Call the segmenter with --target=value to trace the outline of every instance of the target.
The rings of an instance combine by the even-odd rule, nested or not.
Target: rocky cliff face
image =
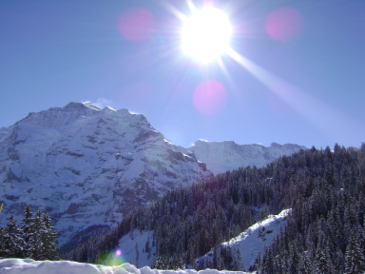
[[[241,167],[254,166],[261,167],[284,155],[290,155],[299,151],[302,149],[306,149],[305,147],[293,144],[289,144],[281,145],[273,143],[268,147],[256,144],[248,145],[239,145],[232,141],[218,142],[213,142],[197,141],[187,149],[194,153],[199,161],[206,163],[208,169],[216,174],[231,170],[237,169]]]
[[[48,211],[55,222],[56,228],[60,233],[59,241],[61,245],[66,243],[69,239],[104,229],[116,222],[126,213],[139,205],[146,205],[170,189],[189,185],[211,175],[203,163],[198,162],[194,155],[187,150],[176,146],[165,140],[163,135],[152,127],[143,115],[132,114],[125,109],[117,110],[109,108],[101,109],[92,105],[77,103],[71,103],[62,108],[55,108],[31,114],[11,127],[0,129],[0,203],[4,201],[3,218],[2,224],[5,225],[7,217],[12,214],[20,219],[26,204],[30,204],[34,208]]]
[[[259,145],[238,145],[233,142],[210,143],[199,141],[187,149],[173,144],[165,139],[163,135],[152,127],[143,115],[132,114],[126,109],[116,110],[108,107],[101,109],[91,104],[71,103],[62,108],[54,108],[36,113],[30,113],[27,117],[10,127],[0,129],[0,203],[4,203],[1,226],[6,224],[6,220],[12,213],[19,221],[23,216],[22,212],[28,203],[34,208],[49,212],[60,234],[59,241],[61,246],[70,241],[74,242],[93,233],[100,233],[120,220],[122,216],[137,206],[146,205],[169,190],[190,185],[212,175],[211,171],[218,173],[250,165],[262,166],[283,155],[291,154],[305,147],[290,144],[282,146],[274,143],[269,148]]]

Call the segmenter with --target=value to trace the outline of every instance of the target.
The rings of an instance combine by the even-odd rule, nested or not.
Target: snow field
[[[286,209],[275,215],[270,215],[262,221],[258,222],[253,225],[236,237],[227,242],[222,243],[221,245],[227,247],[227,246],[231,247],[232,251],[232,255],[239,254],[240,258],[240,261],[246,270],[255,264],[255,261],[259,254],[263,255],[265,247],[271,244],[271,243],[280,232],[280,230],[284,228],[286,224],[286,219],[291,210],[292,209]],[[212,259],[213,253],[213,249],[205,255],[197,259],[201,266],[207,265],[207,261]]]
[[[220,271],[211,269],[207,269],[199,271],[189,269],[185,270],[162,270],[152,269],[148,266],[138,269],[134,265],[127,263],[117,266],[107,266],[97,265],[67,261],[36,261],[29,259],[4,259],[0,261],[0,274],[77,274],[149,274],[221,274],[247,274],[247,272],[233,271]]]
[[[151,266],[156,259],[156,247],[152,245],[153,237],[153,231],[140,231],[136,229],[124,236],[119,240],[119,244],[117,250],[121,250],[122,252],[121,256],[124,261],[139,266]],[[150,249],[147,251],[145,250],[147,241]],[[136,255],[138,250],[138,256]]]

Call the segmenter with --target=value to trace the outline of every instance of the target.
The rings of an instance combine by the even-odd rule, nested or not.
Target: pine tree
[[[315,273],[322,274],[336,274],[338,273],[334,267],[331,257],[330,257],[328,248],[327,246],[323,249],[317,249],[316,259],[315,264]]]
[[[59,253],[56,240],[57,236],[48,214],[44,214],[39,210],[38,210],[34,219],[31,207],[27,205],[24,211],[24,218],[22,222],[23,239],[25,243],[23,255],[24,258],[31,258],[37,260],[52,260],[59,259]]]
[[[311,266],[311,262],[309,260],[308,256],[305,251],[305,253],[302,253],[300,256],[298,269],[300,274],[310,274],[312,273]]]
[[[268,247],[265,247],[265,251],[262,264],[262,273],[269,274],[273,274],[275,273],[274,266],[274,259],[272,250],[269,245]]]
[[[242,262],[242,259],[239,249],[237,249],[233,258],[233,261],[231,269],[235,271],[245,271],[245,269]]]
[[[356,237],[353,232],[350,237],[349,242],[346,249],[345,258],[345,274],[353,274],[364,273],[365,271],[365,259],[359,244],[358,237]]]
[[[35,219],[33,217],[32,208],[28,204],[23,212],[24,213],[24,217],[22,221],[23,239],[25,242],[24,252],[23,254],[24,258],[32,258],[35,247],[34,248],[32,227]]]
[[[47,259],[48,260],[54,260],[59,259],[59,250],[57,244],[59,243],[55,240],[58,236],[58,235],[55,231],[55,229],[48,214],[44,212],[41,218],[42,228],[41,234],[42,250],[40,254],[43,260]]]
[[[6,229],[4,227],[0,226],[0,258],[4,257],[5,253],[4,255],[5,245],[5,240],[4,236],[6,233]]]
[[[11,215],[7,224],[7,227],[3,229],[2,238],[2,243],[0,255],[1,257],[12,258],[10,257],[18,258],[22,258],[23,253],[23,249],[25,244],[22,238],[23,234],[22,230],[17,226],[16,221],[12,215]]]
[[[38,210],[35,217],[34,221],[31,226],[31,235],[29,239],[28,243],[30,243],[32,249],[32,253],[31,257],[36,260],[43,260],[44,248],[42,240],[43,229],[42,216],[41,211]]]

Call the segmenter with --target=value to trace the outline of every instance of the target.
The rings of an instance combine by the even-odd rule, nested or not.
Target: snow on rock
[[[0,274],[77,274],[149,274],[244,274],[247,272],[233,271],[220,271],[209,269],[198,271],[189,269],[185,270],[162,270],[152,269],[149,267],[137,268],[133,265],[128,263],[116,266],[108,266],[80,263],[69,261],[36,261],[29,259],[4,259],[0,261]]]
[[[150,125],[143,115],[130,113],[127,109],[115,110],[107,107],[103,109],[88,103],[70,103],[63,108],[57,107],[35,113],[31,113],[25,118],[8,128],[0,128],[0,203],[4,203],[2,219],[6,220],[12,214],[20,222],[26,204],[30,204],[34,211],[38,209],[49,213],[60,235],[59,240],[61,246],[70,241],[70,249],[83,237],[97,233],[102,233],[121,219],[123,215],[140,205],[147,205],[167,191],[186,186],[212,175],[189,151],[165,141],[164,136]]]
[[[35,210],[39,209],[49,213],[60,236],[58,240],[64,251],[72,249],[79,240],[90,235],[101,234],[116,223],[128,212],[141,205],[147,205],[168,191],[176,188],[188,186],[212,175],[203,162],[207,162],[216,173],[248,164],[260,165],[265,149],[261,146],[238,146],[234,142],[212,143],[197,142],[189,150],[173,144],[165,139],[163,135],[151,126],[143,115],[130,113],[127,109],[100,108],[89,103],[71,103],[61,108],[57,107],[31,114],[12,126],[0,129],[0,203],[5,203],[1,217],[4,223],[11,214],[19,221],[23,218],[23,211],[27,203]],[[290,147],[272,144],[271,148],[276,156],[294,151]],[[243,161],[243,154],[247,159]],[[273,159],[269,157],[264,161]],[[213,163],[218,158],[219,162]]]
[[[270,245],[273,240],[278,236],[281,230],[286,224],[286,219],[291,210],[292,209],[285,209],[277,215],[270,215],[262,221],[256,223],[236,237],[227,242],[222,243],[221,245],[217,247],[216,254],[220,253],[220,248],[229,246],[232,251],[232,257],[239,256],[238,260],[243,266],[245,270],[248,270],[254,265],[255,261],[259,254],[263,255],[265,246]],[[197,259],[197,261],[199,268],[205,268],[212,259],[214,252],[214,248],[205,255]]]
[[[200,140],[189,147],[187,149],[195,154],[196,158],[207,165],[207,168],[215,174],[222,173],[228,170],[233,170],[241,167],[254,166],[261,167],[284,155],[290,155],[306,148],[302,146],[291,144],[280,145],[276,143],[273,143],[268,147],[256,144],[248,145],[239,145],[232,141],[216,142],[208,142]]]

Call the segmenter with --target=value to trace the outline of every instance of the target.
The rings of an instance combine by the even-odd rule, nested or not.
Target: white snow
[[[248,272],[219,271],[211,269],[207,269],[199,271],[189,269],[183,270],[162,270],[152,269],[149,267],[137,268],[133,265],[128,263],[114,266],[108,266],[80,263],[69,261],[36,261],[29,259],[4,259],[0,261],[0,274],[66,274],[98,274],[96,273],[105,274],[199,274],[244,274]]]
[[[153,199],[169,190],[189,185],[211,175],[209,171],[204,170],[195,158],[180,157],[179,152],[188,155],[188,151],[165,141],[164,136],[153,128],[143,115],[133,115],[126,109],[115,110],[108,107],[102,109],[85,101],[85,104],[71,103],[62,108],[54,108],[29,115],[12,127],[0,129],[0,182],[7,182],[0,185],[0,202],[5,202],[1,219],[6,220],[12,214],[20,222],[25,204],[29,204],[35,209],[47,210],[54,221],[55,228],[60,234],[58,240],[61,246],[83,230],[97,225],[113,226],[124,214],[138,205],[147,204]]]
[[[283,228],[286,224],[286,218],[292,209],[285,209],[277,215],[270,215],[262,221],[258,222],[253,225],[236,237],[227,242],[220,244],[223,246],[230,246],[232,250],[232,254],[235,255],[239,252],[241,260],[240,260],[246,270],[247,270],[254,265],[255,261],[259,254],[263,255],[265,246],[271,245],[270,244],[280,232],[281,228]],[[211,259],[213,254],[213,249],[205,255],[197,260],[202,266],[206,265],[207,261]]]
[[[145,266],[151,266],[156,259],[156,247],[152,245],[154,231],[141,231],[136,229],[121,238],[118,245],[117,250],[122,250],[122,257],[125,262],[131,263],[140,267]],[[146,244],[148,241],[149,250],[146,251]],[[136,254],[138,249],[138,259]]]
[[[265,246],[270,245],[273,239],[279,234],[281,229],[286,225],[286,219],[291,209],[286,209],[276,215],[270,215],[253,225],[236,237],[226,242],[221,243],[218,247],[218,255],[220,246],[230,246],[232,250],[232,255],[236,256],[239,254],[242,265],[247,271],[254,263],[259,253],[263,256]],[[139,267],[147,266],[151,267],[156,259],[156,248],[153,244],[153,235],[154,231],[141,231],[136,229],[131,232],[123,236],[120,240],[116,250],[121,250],[121,259],[125,262],[133,264]],[[212,260],[214,251],[213,249],[205,255],[197,259],[198,264],[200,269],[208,267],[208,261]],[[149,243],[150,252],[146,252],[145,248],[147,240]],[[138,251],[138,261],[137,258],[137,249]]]
[[[187,149],[195,154],[196,159],[206,164],[208,170],[210,170],[215,174],[226,172],[228,170],[234,170],[243,167],[252,166],[261,167],[284,155],[290,155],[306,148],[305,147],[292,144],[278,145],[280,144],[273,143],[268,147],[261,145],[254,144],[250,145],[239,145],[232,141],[216,142],[210,142],[199,140],[187,148]]]

